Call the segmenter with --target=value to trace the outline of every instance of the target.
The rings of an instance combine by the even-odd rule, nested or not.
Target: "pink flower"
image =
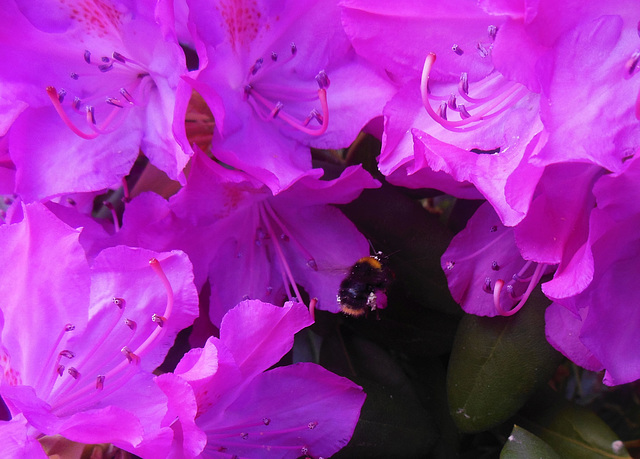
[[[639,193],[640,161],[635,158],[626,163],[622,173],[602,176],[596,183],[593,190],[596,206],[590,214],[588,239],[576,253],[567,270],[569,274],[585,272],[590,273],[590,283],[585,288],[559,296],[546,312],[546,331],[549,342],[574,362],[591,370],[605,370],[604,382],[609,385],[623,384],[640,379],[640,360],[636,351],[640,345],[640,340],[635,332],[640,323],[640,305],[637,299],[637,259],[640,252],[640,241],[637,230],[640,219]]]
[[[8,130],[9,152],[17,170],[15,192],[27,200],[43,199],[66,193],[93,191],[120,184],[122,177],[128,173],[141,149],[151,162],[176,180],[189,157],[178,144],[179,135],[173,133],[173,122],[177,132],[184,132],[184,118],[174,119],[175,94],[180,81],[179,76],[186,73],[183,53],[175,37],[171,16],[140,2],[130,8],[121,3],[72,1],[62,3],[52,0],[39,3],[36,7],[28,2],[10,1],[4,4],[1,15],[4,26],[0,32],[0,77],[3,81],[0,96],[3,102],[3,122],[0,126],[0,136]]]
[[[0,392],[15,418],[20,412],[30,425],[30,435],[58,434],[74,441],[89,443],[111,442],[122,448],[140,455],[162,456],[172,440],[173,433],[165,416],[167,412],[167,398],[156,384],[152,372],[163,360],[177,333],[192,323],[197,314],[197,294],[192,281],[191,266],[185,255],[179,252],[159,253],[120,246],[106,249],[89,262],[78,240],[80,232],[64,224],[39,203],[23,207],[24,220],[0,227],[3,262],[0,266],[0,285],[6,293],[1,307],[2,321],[0,356],[1,379]]]
[[[301,299],[300,286],[304,287],[309,295],[319,299],[318,308],[334,312],[341,310],[336,300],[339,284],[348,269],[355,261],[369,252],[367,241],[343,214],[330,204],[350,203],[366,188],[377,188],[379,183],[360,167],[347,168],[336,180],[319,180],[320,168],[296,181],[278,195],[244,172],[227,170],[199,151],[195,156],[187,185],[170,200],[170,207],[158,196],[141,196],[130,203],[125,214],[123,228],[117,236],[123,243],[146,246],[158,250],[182,249],[188,253],[194,265],[197,286],[202,286],[208,277],[211,288],[210,307],[211,321],[217,326],[228,310],[243,299],[258,299],[278,304],[294,297]]]
[[[354,430],[365,396],[360,388],[345,378],[339,377],[314,364],[304,363],[264,371],[279,361],[292,346],[294,333],[310,325],[312,321],[305,306],[290,302],[280,307],[258,301],[244,301],[228,312],[222,320],[219,339],[211,337],[202,349],[194,349],[184,356],[174,373],[188,381],[193,389],[198,408],[195,424],[206,433],[207,443],[201,457],[232,457],[296,458],[302,455],[314,457],[329,457],[347,444]]]
[[[267,0],[256,2],[189,0],[190,18],[196,25],[198,38],[206,45],[206,53],[200,53],[202,71],[196,80],[187,79],[205,99],[210,107],[216,123],[212,152],[220,161],[247,172],[264,183],[276,194],[293,182],[306,175],[312,166],[308,146],[319,148],[343,148],[348,146],[367,122],[380,114],[384,103],[391,94],[389,84],[354,54],[340,23],[340,11],[333,0],[316,0],[312,2],[280,1]]]

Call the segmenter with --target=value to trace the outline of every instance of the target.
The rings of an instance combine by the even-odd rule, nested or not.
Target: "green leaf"
[[[500,459],[561,459],[559,455],[548,444],[538,437],[519,426],[515,425],[512,432],[500,454]]]
[[[522,418],[520,423],[533,433],[553,447],[561,457],[569,459],[624,458],[631,458],[618,437],[598,416],[588,409],[568,402],[550,389],[539,392],[525,408],[521,414]]]
[[[447,384],[450,412],[459,429],[465,432],[479,432],[497,425],[514,415],[540,386],[548,381],[557,367],[561,357],[547,342],[544,333],[544,311],[549,302],[537,288],[522,310],[512,317],[497,317],[491,318],[468,315],[461,320],[457,333],[449,363]]]
[[[411,381],[397,362],[385,349],[368,340],[355,336],[343,336],[333,335],[324,338],[321,353],[321,364],[333,371],[337,371],[362,386],[367,395],[360,418],[350,443],[333,457],[338,458],[356,458],[425,457],[436,443],[439,433],[430,414],[422,404]]]

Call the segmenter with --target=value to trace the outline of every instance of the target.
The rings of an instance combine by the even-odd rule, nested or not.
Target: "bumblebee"
[[[379,251],[376,255],[361,258],[354,264],[346,278],[340,283],[337,299],[343,313],[357,317],[361,316],[371,311],[385,308],[387,304],[386,290],[393,278],[393,274],[387,263],[387,258]]]

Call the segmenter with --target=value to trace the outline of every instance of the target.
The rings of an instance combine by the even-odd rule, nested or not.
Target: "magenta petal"
[[[41,204],[24,205],[24,220],[17,224],[0,226],[0,248],[5,262],[0,264],[0,287],[5,294],[2,305],[4,324],[2,331],[2,343],[11,355],[11,365],[19,384],[36,381],[42,369],[43,351],[53,348],[59,332],[70,322],[81,328],[87,321],[86,306],[89,300],[89,267],[78,239],[80,233],[61,222]],[[33,333],[33,329],[39,331],[46,322],[49,333]]]
[[[33,427],[46,434],[59,434],[73,441],[92,443],[112,442],[116,441],[121,444],[126,444],[131,450],[131,445],[139,444],[142,439],[143,429],[139,419],[133,414],[119,407],[110,406],[100,409],[89,410],[76,413],[68,417],[59,417],[51,413],[50,406],[37,397],[33,388],[26,386],[12,386],[3,388],[3,396],[7,397],[16,408],[20,409]]]
[[[195,423],[195,419],[197,412],[197,402],[191,385],[183,379],[171,373],[167,373],[157,377],[156,381],[158,385],[168,397],[169,401],[168,411],[164,421],[167,425],[171,425],[174,431],[173,443],[171,452],[174,457],[195,457],[202,452],[206,444],[206,436],[203,431],[198,428]],[[173,422],[177,416],[181,422],[178,423]]]
[[[447,278],[451,294],[467,313],[485,316],[494,316],[498,314],[494,304],[493,293],[496,281],[500,279],[507,283],[527,265],[518,251],[512,229],[504,226],[489,203],[484,203],[469,221],[466,228],[455,237],[441,259],[441,264]],[[503,289],[500,298],[504,309],[509,310],[516,302],[509,297],[507,291]]]
[[[614,172],[621,171],[624,159],[634,153],[640,140],[640,126],[635,116],[635,103],[617,103],[640,91],[640,78],[625,79],[625,64],[638,46],[637,24],[625,28],[623,17],[611,15],[581,23],[575,29],[561,37],[551,53],[539,62],[539,73],[545,99],[541,101],[541,118],[550,135],[547,146],[534,158],[537,164],[547,164],[565,161],[577,161],[594,163]],[[580,105],[577,111],[570,110],[576,101],[589,101]],[[590,62],[599,62],[595,69]],[[593,94],[601,94],[596,99]]]
[[[599,371],[603,369],[603,366],[587,347],[580,341],[581,330],[583,323],[582,318],[572,312],[567,308],[557,303],[553,303],[546,309],[545,316],[545,331],[547,339],[550,344],[573,362],[591,371]]]
[[[236,362],[242,373],[243,377],[248,378],[263,371],[279,361],[282,356],[293,347],[293,336],[297,332],[313,323],[308,310],[303,304],[290,302],[281,307],[255,300],[249,300],[241,303],[227,313],[223,319],[220,330],[220,339],[233,355]]]
[[[211,411],[198,419],[199,426],[207,432],[208,441],[207,448],[213,452],[222,447],[226,454],[234,454],[241,457],[282,458],[296,458],[303,454],[313,457],[329,457],[345,446],[352,436],[365,396],[360,387],[345,378],[339,377],[314,364],[302,363],[291,366],[280,367],[257,376],[225,411],[222,417]]]
[[[2,441],[3,456],[9,459],[20,459],[24,458],[39,459],[46,459],[48,458],[39,442],[28,432],[31,430],[26,420],[21,413],[9,421],[0,421],[0,437]]]
[[[487,29],[489,25],[498,25],[502,20],[498,17],[488,15],[477,6],[476,2],[467,0],[416,2],[412,0],[404,0],[391,3],[383,0],[344,0],[339,3],[344,8],[342,17],[345,30],[358,53],[395,78],[400,80],[418,76],[427,55],[434,51],[447,70],[436,76],[445,79],[457,79],[462,71],[469,71],[472,81],[483,77],[493,69],[490,60],[480,58],[476,49],[479,42],[488,42]],[[456,43],[463,51],[462,56],[452,52],[451,47]]]

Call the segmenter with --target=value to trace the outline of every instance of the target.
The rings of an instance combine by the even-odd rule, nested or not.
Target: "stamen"
[[[96,389],[100,391],[103,390],[104,386],[105,376],[103,375],[98,375],[96,379]]]
[[[91,54],[90,51],[86,50],[85,50],[83,55],[84,59],[87,64],[91,64],[91,60],[90,58]]]
[[[119,232],[120,228],[119,220],[117,212],[113,204],[109,201],[103,201],[103,204],[111,213],[114,225],[115,231],[116,233]]]
[[[494,94],[481,98],[473,98],[468,95],[468,77],[466,73],[461,74],[459,85],[459,95],[464,98],[476,113],[472,114],[466,105],[457,105],[455,108],[451,107],[451,98],[447,99],[447,103],[441,103],[437,112],[432,107],[430,101],[429,80],[431,70],[436,59],[436,54],[430,53],[425,60],[420,87],[423,105],[432,119],[448,130],[455,132],[466,132],[476,129],[481,125],[477,122],[498,116],[527,94],[526,88],[518,83],[509,83],[499,88]],[[461,121],[447,121],[447,105],[460,113]],[[489,85],[499,79],[489,77]]]
[[[526,289],[519,299],[519,302],[514,307],[509,310],[505,310],[502,306],[500,299],[500,295],[505,283],[502,279],[498,279],[495,283],[495,287],[493,293],[494,306],[495,306],[497,312],[502,316],[510,316],[515,314],[523,307],[542,276],[547,265],[542,263],[537,265]],[[509,295],[513,298],[513,291],[508,289]]]
[[[51,100],[58,114],[66,125],[72,130],[75,134],[84,139],[89,140],[96,138],[98,135],[97,133],[87,134],[82,131],[71,121],[62,107],[61,102],[58,97],[58,94],[53,86],[48,86],[46,89],[47,93]]]
[[[280,261],[281,266],[283,270],[282,274],[285,287],[288,283],[293,290],[299,302],[303,299],[299,291],[293,275],[283,251],[273,230],[270,222],[265,212],[265,206],[261,205],[259,210],[261,218],[264,223],[271,238]],[[287,287],[287,294],[289,294],[289,290]]]
[[[495,40],[497,34],[498,28],[497,26],[493,25],[489,25],[487,29],[488,36],[493,40]]]
[[[286,226],[282,221],[277,214],[269,204],[265,202],[264,206],[267,212],[272,219],[276,222],[283,232],[283,234],[287,236],[288,240],[292,241],[297,248],[297,249],[301,251],[306,258],[308,266],[315,271],[319,270],[318,269],[317,263],[309,251],[291,234],[285,230]]]
[[[452,49],[456,54],[460,56],[464,54],[464,52],[461,47],[457,44],[454,44],[452,47]]]
[[[316,112],[312,111],[307,120],[317,118],[321,123],[320,128],[316,129],[307,128],[305,122],[301,122],[281,109],[284,107],[280,102],[274,104],[263,96],[250,85],[246,85],[244,89],[245,97],[251,96],[269,110],[272,119],[274,113],[281,119],[293,127],[309,135],[318,136],[324,134],[328,128],[329,118],[329,111],[326,92],[326,89],[322,88],[317,91],[318,97],[321,105],[322,115]]]

